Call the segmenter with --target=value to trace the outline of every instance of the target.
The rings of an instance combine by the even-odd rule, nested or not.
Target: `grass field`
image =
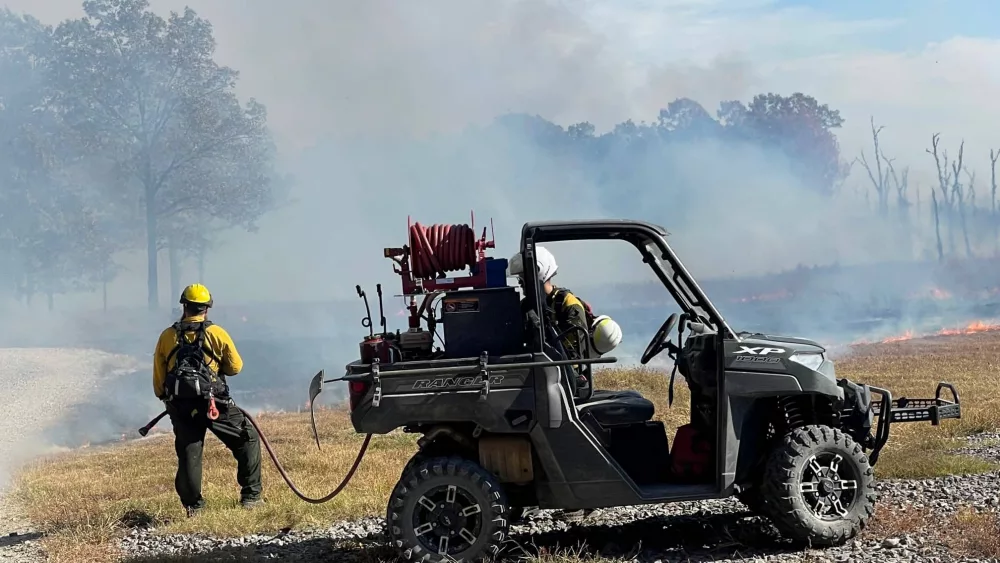
[[[149,520],[164,532],[200,532],[223,536],[325,525],[333,521],[383,513],[387,497],[408,457],[415,451],[415,437],[398,433],[374,438],[368,454],[350,487],[338,498],[321,506],[306,504],[289,492],[268,460],[264,461],[264,487],[267,504],[252,512],[238,510],[234,460],[214,437],[206,442],[204,492],[210,508],[195,520],[184,518],[172,486],[176,463],[170,434],[105,447],[80,450],[36,461],[18,476],[13,499],[23,504],[33,522],[49,533],[45,546],[54,561],[107,561],[116,558],[111,542],[130,521]],[[937,380],[954,382],[962,396],[964,418],[935,427],[928,424],[897,425],[876,470],[879,477],[924,477],[992,470],[987,462],[953,454],[957,437],[1000,428],[1000,331],[858,346],[837,363],[838,376],[890,388],[895,396],[932,397]],[[345,411],[336,405],[317,414],[324,448],[319,452],[312,441],[308,414],[264,414],[257,418],[291,476],[306,494],[319,497],[332,490],[351,465],[362,440],[352,431]],[[657,418],[664,421],[670,433],[687,419],[687,392],[680,382],[672,409],[666,405],[668,374],[646,369],[619,368],[600,372],[598,387],[637,389],[657,404]],[[955,530],[997,529],[971,515],[951,527]],[[875,526],[906,525],[907,519],[882,516]],[[578,560],[572,553],[545,558],[549,561]]]

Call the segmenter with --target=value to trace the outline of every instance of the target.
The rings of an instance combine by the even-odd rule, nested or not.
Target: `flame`
[[[919,336],[945,336],[966,335],[987,332],[1000,331],[1000,324],[993,324],[978,320],[972,322],[965,327],[957,328],[943,328],[934,333],[923,334]],[[849,346],[858,346],[879,343],[883,344],[906,341],[917,337],[912,330],[907,330],[903,334],[885,338],[879,341],[875,342],[866,339],[862,339],[852,342]]]
[[[909,340],[913,338],[913,333],[911,330],[907,330],[906,332],[901,335],[887,338],[882,340],[881,343],[886,343],[899,342]]]
[[[937,335],[948,335],[973,334],[983,332],[997,331],[1000,330],[1000,325],[996,324],[988,324],[977,320],[963,328],[957,329],[943,329],[938,332]]]

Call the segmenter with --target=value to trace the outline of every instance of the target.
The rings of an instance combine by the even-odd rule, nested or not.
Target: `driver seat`
[[[564,366],[564,377],[567,382],[578,413],[583,419],[587,414],[603,427],[649,422],[655,414],[655,405],[635,390],[603,390],[595,389],[589,398],[583,399],[580,395],[581,389],[573,383],[578,381],[576,371],[573,366]],[[563,359],[567,356],[563,353]]]
[[[578,403],[577,410],[581,416],[588,412],[600,424],[605,427],[646,422],[651,420],[655,413],[655,407],[653,403],[634,390],[613,391],[609,390],[594,390],[592,397],[586,402]]]

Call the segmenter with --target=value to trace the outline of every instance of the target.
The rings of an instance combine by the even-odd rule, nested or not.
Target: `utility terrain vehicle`
[[[661,227],[636,220],[527,223],[522,228],[520,250],[524,263],[524,304],[505,276],[507,260],[484,257],[493,243],[464,225],[410,225],[409,246],[384,251],[398,264],[411,315],[408,330],[393,332],[374,333],[370,313],[363,323],[370,333],[361,344],[361,358],[346,366],[352,424],[359,433],[384,434],[397,429],[421,434],[420,448],[404,469],[386,507],[388,535],[406,559],[421,561],[477,560],[497,555],[505,543],[510,523],[522,507],[573,510],[730,497],[735,495],[752,510],[769,518],[786,538],[815,546],[838,545],[857,535],[874,512],[873,470],[893,423],[960,418],[959,397],[950,383],[939,383],[934,399],[893,399],[890,391],[838,378],[824,348],[812,340],[733,331],[675,255]],[[545,297],[536,276],[535,245],[557,241],[617,239],[635,248],[676,302],[679,312],[669,314],[642,354],[643,365],[666,350],[690,389],[690,423],[676,429],[672,445],[662,423],[654,420],[654,403],[636,392],[593,389],[593,365],[617,361],[613,357],[567,358],[560,336],[544,315]],[[310,401],[314,403],[324,384],[322,372],[311,382]],[[433,347],[437,324],[443,324],[444,348]],[[473,272],[467,277],[444,277],[464,267]]]

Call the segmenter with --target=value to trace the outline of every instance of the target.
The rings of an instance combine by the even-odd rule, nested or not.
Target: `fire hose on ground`
[[[282,466],[263,432],[252,415],[240,407],[236,406],[250,422],[257,432],[271,459],[282,478],[294,494],[304,501],[313,504],[321,504],[329,501],[338,496],[349,483],[360,465],[369,445],[372,434],[366,435],[353,465],[339,485],[329,494],[320,498],[311,498],[302,493],[296,486]],[[168,412],[165,410],[138,431],[141,436],[145,436]]]

